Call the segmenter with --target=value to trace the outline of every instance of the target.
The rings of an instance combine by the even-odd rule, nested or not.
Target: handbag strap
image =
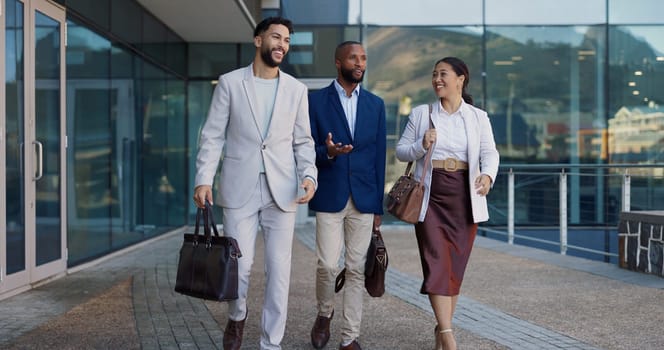
[[[426,154],[424,165],[420,180],[420,183],[424,183],[424,179],[427,169],[428,165],[429,165],[432,153],[432,147],[429,147]],[[435,125],[433,124],[432,117],[432,104],[429,104],[429,127],[435,129]],[[410,170],[414,162],[410,161],[407,166],[405,173],[406,176],[408,176],[410,172]]]
[[[206,218],[205,223],[209,225],[208,227],[208,231],[206,231],[206,237],[211,236],[212,232],[213,232],[215,236],[219,237],[220,236],[214,219],[213,210],[211,204],[206,199],[205,208],[205,212],[207,213],[207,217]],[[209,231],[209,236],[208,234]]]
[[[375,229],[372,233],[376,242],[376,259],[379,264],[386,270],[388,266],[388,256],[386,247],[380,231],[379,229]]]
[[[211,204],[206,200],[204,212],[204,216],[206,216],[204,225],[205,232],[206,244],[210,245],[212,233],[217,237],[220,237],[214,218],[213,211]],[[231,256],[236,258],[243,257],[236,239],[228,237],[227,242],[229,242],[233,248],[231,252]]]
[[[194,235],[195,237],[193,238],[197,239],[199,233],[199,229],[200,225],[201,214],[203,210],[202,208],[197,208],[195,226]]]

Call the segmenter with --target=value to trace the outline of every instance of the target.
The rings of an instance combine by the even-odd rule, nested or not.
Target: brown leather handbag
[[[425,189],[425,177],[431,156],[433,147],[429,147],[424,163],[424,167],[419,181],[414,178],[411,169],[413,162],[409,162],[404,175],[400,176],[389,192],[387,200],[387,211],[400,220],[412,224],[418,223],[424,197]],[[432,107],[430,104],[429,109],[429,117],[430,127],[434,128],[431,118]]]
[[[210,204],[206,201],[206,208],[197,210],[195,230],[193,234],[184,233],[184,241],[180,250],[176,280],[175,291],[182,294],[198,298],[209,300],[226,301],[238,299],[238,260],[242,255],[236,240],[232,237],[220,236],[214,221]],[[199,234],[199,229],[201,216],[203,217],[204,234]]]
[[[404,175],[401,175],[388,194],[387,207],[388,212],[400,220],[409,223],[414,224],[418,222],[425,190],[424,181],[424,171],[419,181],[415,179],[410,171],[413,162],[409,162]]]

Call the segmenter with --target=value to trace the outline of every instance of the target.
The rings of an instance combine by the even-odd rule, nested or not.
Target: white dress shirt
[[[334,81],[334,85],[338,93],[341,103],[343,109],[347,119],[348,123],[350,129],[351,137],[354,137],[354,133],[355,127],[358,99],[360,91],[360,85],[359,83],[351,93],[351,96],[347,96],[344,88],[340,85],[336,79]]]

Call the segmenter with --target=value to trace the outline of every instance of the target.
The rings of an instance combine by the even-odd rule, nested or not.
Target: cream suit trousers
[[[260,349],[281,349],[280,344],[284,335],[286,325],[291,264],[292,244],[296,212],[283,212],[274,202],[267,184],[265,175],[261,173],[259,180],[253,193],[248,193],[251,197],[244,207],[235,209],[223,208],[225,234],[236,239],[243,255],[238,261],[239,282],[238,287],[238,299],[229,303],[229,318],[236,321],[245,319],[247,312],[247,297],[251,267],[255,256],[255,245],[259,224],[263,229],[266,283],[261,322],[262,328],[260,343]]]
[[[316,295],[318,303],[318,315],[328,317],[334,309],[334,302],[335,294],[334,289],[336,276],[340,270],[337,265],[345,245],[345,284],[342,290],[343,298],[342,313],[335,312],[337,317],[342,316],[342,341],[347,342],[359,338],[362,313],[363,297],[365,292],[364,281],[365,262],[368,248],[370,242],[374,215],[361,213],[355,208],[351,198],[346,205],[340,212],[334,213],[316,212],[316,253],[318,259],[316,281]]]

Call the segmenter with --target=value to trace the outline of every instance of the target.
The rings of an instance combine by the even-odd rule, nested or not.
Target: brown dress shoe
[[[361,348],[359,344],[356,340],[353,340],[349,345],[345,346],[341,345],[339,346],[339,350],[361,350]]]
[[[327,343],[330,337],[330,331],[329,327],[334,314],[334,310],[328,319],[328,317],[320,316],[317,317],[311,331],[311,343],[315,349],[322,349]]]
[[[243,330],[246,318],[245,315],[245,319],[240,321],[234,321],[229,319],[224,332],[223,341],[223,350],[239,350],[242,344]]]

